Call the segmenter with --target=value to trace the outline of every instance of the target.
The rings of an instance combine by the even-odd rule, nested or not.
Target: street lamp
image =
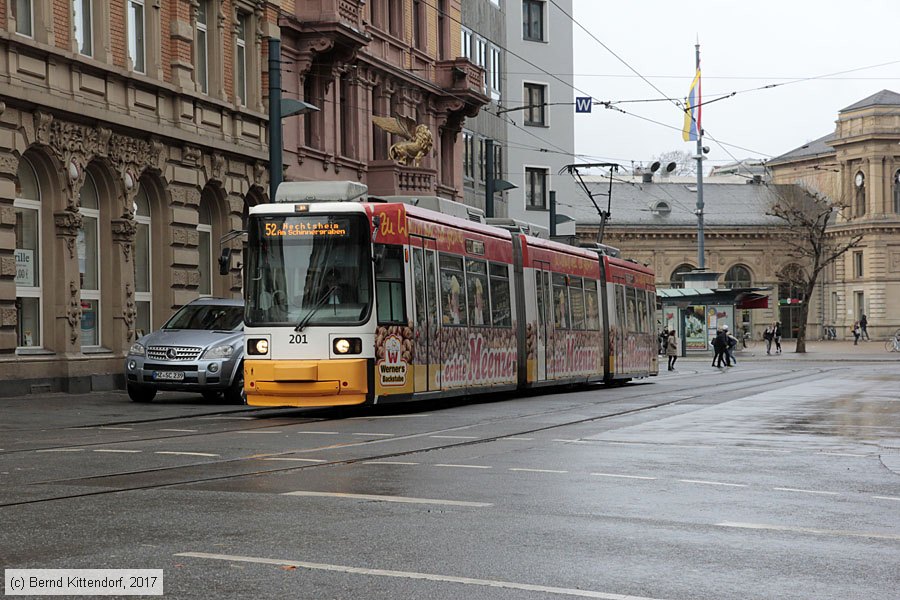
[[[494,218],[494,194],[516,188],[517,186],[508,181],[494,178],[494,140],[490,138],[486,138],[484,147],[485,177],[485,214],[486,218]]]
[[[270,184],[269,201],[274,202],[277,189],[282,180],[283,150],[282,127],[281,122],[283,118],[319,110],[319,108],[307,102],[293,99],[281,99],[280,39],[273,37],[269,39],[269,141],[269,150]]]

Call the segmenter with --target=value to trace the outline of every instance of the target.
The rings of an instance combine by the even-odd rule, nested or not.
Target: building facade
[[[487,149],[493,147],[493,179],[505,180],[508,154],[507,141],[507,121],[497,112],[505,103],[507,79],[505,63],[507,52],[506,16],[501,5],[505,0],[462,0],[460,43],[460,53],[484,69],[484,92],[490,99],[490,104],[475,117],[466,121],[462,134],[463,154],[462,166],[465,204],[485,210],[486,206],[488,160]],[[494,193],[493,217],[508,217],[508,192]]]
[[[572,0],[503,0],[506,19],[507,76],[501,112],[507,119],[506,179],[518,187],[508,194],[508,216],[550,229],[550,191],[556,191],[557,206],[560,213],[570,213],[578,198],[583,197],[571,175],[559,173],[563,167],[574,162],[574,109],[573,74],[574,70]],[[560,235],[575,234],[574,222],[568,221],[556,232]]]
[[[481,70],[459,54],[459,0],[319,0],[312,2],[245,0],[179,0],[107,2],[96,0],[24,0],[0,3],[0,299],[0,395],[61,390],[75,392],[119,386],[124,355],[136,337],[159,327],[174,309],[199,296],[240,296],[240,235],[248,207],[268,200],[268,37],[282,39],[281,64],[286,98],[306,99],[321,109],[317,115],[284,120],[284,179],[354,179],[368,183],[377,194],[463,195],[461,125],[485,103]],[[387,161],[388,146],[399,138],[370,126],[371,114],[411,117],[434,133],[434,148],[418,166]],[[223,244],[233,249],[232,271],[219,277],[214,266]]]
[[[769,161],[767,165],[774,182],[797,184],[827,196],[845,207],[837,216],[830,233],[838,240],[846,240],[855,235],[862,235],[861,244],[848,252],[826,271],[811,303],[811,322],[834,326],[839,335],[847,336],[852,323],[865,314],[869,323],[869,333],[874,337],[886,337],[900,327],[900,94],[889,90],[882,90],[839,111],[834,131],[819,139]]]
[[[771,287],[768,308],[749,311],[735,317],[758,337],[768,322],[782,321],[785,337],[792,337],[798,327],[798,302],[809,302],[807,339],[822,337],[825,327],[834,327],[839,339],[851,339],[850,327],[865,313],[872,338],[886,337],[900,327],[900,239],[900,95],[886,90],[862,100],[840,111],[834,132],[767,162],[767,178],[708,177],[704,181],[704,234],[706,267],[718,274],[721,287]],[[612,184],[612,217],[604,233],[604,243],[621,248],[625,255],[654,267],[658,287],[681,287],[681,274],[698,266],[697,252],[696,185],[695,179],[673,177],[665,180]],[[838,241],[862,234],[861,246],[851,249],[821,274],[812,298],[806,298],[792,282],[791,272],[805,267],[790,257],[780,232],[784,223],[767,214],[769,205],[785,194],[819,193],[847,207],[837,214],[828,234]],[[599,219],[590,205],[575,210],[580,240],[597,242]],[[597,178],[590,185],[605,191],[606,183]]]
[[[351,2],[339,0],[320,0],[316,2],[297,2],[293,12],[278,19],[282,35],[284,97],[304,100],[321,110],[284,120],[284,179],[288,181],[355,179],[367,184],[372,195],[429,195],[463,201],[463,146],[461,132],[466,119],[476,116],[488,99],[485,93],[482,67],[473,63],[460,46],[460,0],[375,0]],[[371,117],[406,117],[428,129],[432,145],[419,164],[399,164],[388,155],[392,143],[404,140],[371,122]]]

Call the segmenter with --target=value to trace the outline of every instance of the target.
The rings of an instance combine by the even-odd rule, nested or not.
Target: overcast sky
[[[574,0],[574,96],[590,96],[599,101],[654,100],[616,104],[630,114],[594,106],[592,114],[576,115],[576,151],[584,161],[612,161],[630,168],[633,161],[648,163],[652,157],[671,150],[694,151],[697,143],[681,141],[682,112],[670,102],[660,101],[663,97],[685,98],[695,71],[695,45],[699,37],[701,57],[703,102],[736,91],[737,95],[703,106],[704,144],[712,148],[703,170],[740,158],[773,158],[833,131],[838,111],[885,88],[900,93],[900,2],[896,0],[759,0],[752,2],[697,0],[685,3],[657,0],[624,3],[599,0]],[[773,84],[783,84],[772,89],[751,90]],[[587,28],[596,40],[577,25]]]

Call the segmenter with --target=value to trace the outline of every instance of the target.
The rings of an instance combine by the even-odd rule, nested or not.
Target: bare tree
[[[766,213],[783,221],[785,226],[780,228],[774,235],[780,238],[788,256],[797,260],[797,267],[785,270],[782,274],[790,284],[803,292],[803,300],[800,305],[796,353],[806,353],[806,329],[809,310],[809,301],[821,272],[850,249],[858,246],[862,239],[862,234],[841,235],[831,230],[838,214],[847,205],[842,201],[835,201],[820,193],[795,185],[768,186],[775,196]]]

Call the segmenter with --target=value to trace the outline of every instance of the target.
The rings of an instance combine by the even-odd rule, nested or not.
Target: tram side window
[[[626,288],[626,309],[627,331],[632,332],[636,332],[640,331],[640,323],[637,299],[637,290],[633,288]]]
[[[376,263],[376,289],[377,315],[379,323],[397,323],[406,324],[403,263],[403,250],[401,246],[389,245],[376,245],[376,257],[379,257]]]
[[[637,299],[637,307],[638,331],[642,333],[646,333],[650,331],[649,327],[648,316],[646,293],[644,290],[635,290]]]
[[[582,278],[578,277],[570,277],[568,289],[571,303],[571,325],[573,329],[580,330],[585,329],[585,313],[584,296]]]
[[[615,286],[615,295],[616,303],[615,301],[617,320],[617,326],[620,332],[628,332],[628,324],[626,320],[626,295],[624,286],[617,284]]]
[[[466,299],[462,292],[465,281],[463,270],[463,261],[462,257],[441,253],[439,261],[440,267],[442,322],[446,325],[465,325],[467,321]]]
[[[494,326],[503,327],[507,327],[511,326],[511,306],[509,282],[509,273],[508,266],[503,264],[490,263],[490,290],[492,314],[492,321]]]
[[[472,326],[490,325],[490,313],[488,283],[487,264],[484,260],[465,259],[468,303],[470,314],[470,322]]]
[[[568,300],[568,291],[566,283],[566,276],[558,273],[552,273],[552,285],[553,283],[552,297],[554,309],[554,321],[557,329],[569,329],[571,325],[571,321]]]
[[[584,279],[584,285],[585,289],[584,291],[586,308],[585,312],[586,322],[586,328],[589,330],[598,330],[600,322],[598,297],[597,292],[597,281],[588,279]]]

